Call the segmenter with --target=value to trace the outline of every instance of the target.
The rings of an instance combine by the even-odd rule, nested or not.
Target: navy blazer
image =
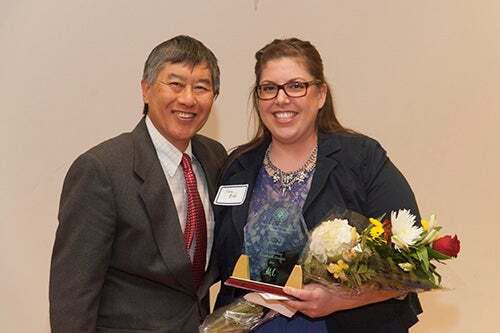
[[[319,224],[332,207],[343,207],[360,213],[368,217],[378,217],[399,209],[409,209],[420,219],[418,209],[413,192],[404,177],[388,158],[385,151],[377,141],[362,135],[339,133],[319,134],[318,141],[318,153],[316,169],[313,176],[311,187],[303,207],[303,214],[309,231]],[[216,207],[215,249],[222,282],[231,275],[233,267],[242,251],[243,239],[243,229],[247,219],[249,206],[257,176],[262,164],[270,140],[268,139],[255,149],[245,153],[233,160],[226,168],[221,180],[221,185],[238,184],[248,184],[248,192],[244,203],[240,206]],[[418,321],[417,316],[422,311],[416,295],[410,294],[403,300],[394,299],[349,310],[334,313],[326,317],[329,332],[407,332],[408,328]],[[217,302],[217,306],[225,305],[246,292],[222,285]]]

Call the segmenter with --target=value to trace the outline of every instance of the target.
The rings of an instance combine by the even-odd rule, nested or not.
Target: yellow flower
[[[423,239],[419,241],[419,244],[424,245],[432,243],[438,236],[440,234],[438,233],[441,228],[437,225],[435,215],[431,215],[429,220],[422,219],[421,222],[422,227],[424,231],[423,235]]]
[[[436,224],[436,218],[434,214],[432,214],[429,220],[421,219],[421,224],[424,230],[428,232],[435,228]]]
[[[345,274],[345,269],[346,271],[349,267],[350,266],[341,259],[339,260],[338,260],[336,264],[334,263],[330,263],[327,269],[332,274],[333,274],[336,279],[346,280],[347,278]]]
[[[427,220],[423,219],[421,219],[421,224],[424,230],[424,231],[428,231],[429,229],[429,222]]]
[[[373,218],[368,219],[373,226],[370,230],[370,235],[372,239],[374,239],[380,237],[384,232],[383,224],[378,220]]]

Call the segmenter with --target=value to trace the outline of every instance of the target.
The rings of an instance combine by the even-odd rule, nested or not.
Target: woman
[[[289,212],[290,223],[298,223],[292,216],[303,215],[306,227],[310,230],[316,226],[332,207],[344,207],[370,217],[383,215],[399,209],[410,209],[418,217],[418,210],[413,193],[405,179],[388,158],[384,150],[376,141],[341,126],[334,113],[331,91],[324,77],[322,60],[317,50],[310,42],[292,39],[275,40],[256,53],[255,73],[256,77],[253,104],[259,120],[259,127],[255,138],[232,153],[222,178],[221,185],[248,184],[246,199],[240,206],[224,206],[218,211],[215,242],[222,282],[229,277],[241,252],[250,253],[251,262],[258,261],[264,245],[258,237],[266,232],[267,224],[277,211]],[[417,316],[421,311],[418,300],[414,294],[403,296],[396,292],[365,289],[358,295],[346,296],[314,283],[306,285],[302,290],[284,288],[297,299],[287,304],[300,312],[291,319],[279,317],[258,328],[258,332],[408,332],[408,328],[417,322]],[[245,292],[223,285],[219,294],[217,306],[228,304]],[[289,237],[283,242],[292,242],[297,237]]]

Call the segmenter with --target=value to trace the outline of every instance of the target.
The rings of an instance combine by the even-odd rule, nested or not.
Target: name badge
[[[217,194],[214,201],[214,205],[231,206],[237,206],[242,204],[245,200],[248,188],[248,184],[241,184],[237,185],[224,185],[219,187]]]

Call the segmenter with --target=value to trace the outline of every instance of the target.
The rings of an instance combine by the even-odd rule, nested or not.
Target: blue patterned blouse
[[[296,262],[307,240],[307,231],[302,214],[302,208],[310,188],[313,171],[304,182],[294,184],[290,191],[283,191],[279,183],[274,183],[272,178],[267,172],[265,167],[261,167],[251,199],[247,223],[244,229],[245,240],[244,245],[244,251],[250,257],[251,279],[282,285],[286,282],[286,278]],[[255,332],[263,333],[286,332],[314,332],[318,333],[327,332],[324,320],[318,319],[311,319],[299,313],[290,318],[279,316],[256,329]]]

